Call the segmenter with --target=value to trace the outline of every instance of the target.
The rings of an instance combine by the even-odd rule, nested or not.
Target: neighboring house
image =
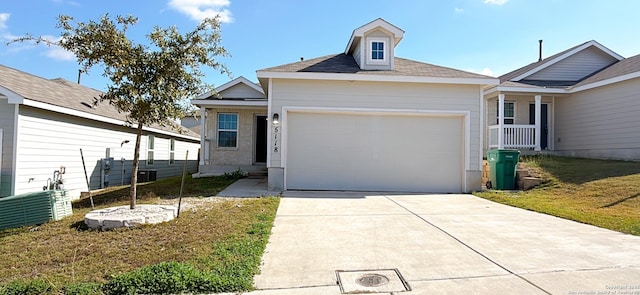
[[[79,196],[81,191],[87,191],[87,187],[80,150],[82,148],[91,189],[130,183],[132,162],[136,136],[136,129],[125,125],[126,117],[106,102],[94,105],[95,100],[102,92],[61,79],[46,79],[0,65],[0,196],[5,196],[41,190],[54,179],[54,171],[65,172],[61,176],[66,189],[75,197]],[[147,171],[145,177],[155,174],[158,179],[181,174],[186,152],[189,151],[189,170],[194,171],[197,167],[199,135],[183,128],[182,133],[169,128],[145,126],[140,149],[140,170]],[[103,158],[113,158],[113,161],[102,161]]]
[[[468,192],[480,189],[484,120],[483,88],[487,85],[496,85],[498,80],[491,77],[395,57],[395,48],[404,36],[404,31],[379,18],[354,30],[344,52],[256,71],[261,88],[243,78],[229,82],[218,89],[219,96],[206,94],[193,101],[206,116],[203,121],[203,143],[200,172],[211,171],[222,165],[241,166],[256,166],[264,162],[268,170],[269,190],[330,190],[440,192]],[[261,138],[266,133],[266,146]],[[236,91],[242,95],[230,95]]]
[[[640,160],[640,111],[640,55],[626,59],[595,41],[589,41],[501,76],[499,85],[485,88],[484,97],[487,104],[484,124],[489,127],[485,130],[485,149],[508,148],[537,151],[547,150],[556,154],[581,157],[634,160]]]

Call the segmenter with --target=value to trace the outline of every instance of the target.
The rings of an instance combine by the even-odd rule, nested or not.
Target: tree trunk
[[[139,165],[140,150],[143,122],[138,122],[137,130],[136,135],[136,140],[134,152],[134,157],[132,167],[132,171],[130,191],[130,209],[135,209],[136,203],[137,174]]]

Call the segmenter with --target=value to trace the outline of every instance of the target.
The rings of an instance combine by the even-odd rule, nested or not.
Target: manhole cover
[[[371,274],[367,274],[360,276],[357,280],[356,278],[356,283],[362,286],[367,287],[378,287],[389,283],[389,279],[386,276],[378,274],[373,273]]]
[[[409,285],[397,269],[377,269],[375,270],[336,270],[337,283],[340,287],[341,293],[344,294],[381,293],[390,293],[412,291]]]

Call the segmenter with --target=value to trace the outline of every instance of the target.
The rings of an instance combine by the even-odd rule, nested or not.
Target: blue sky
[[[77,79],[77,64],[73,56],[57,48],[19,44],[4,45],[7,41],[27,33],[57,37],[60,32],[55,26],[57,16],[61,14],[71,15],[80,21],[96,19],[106,13],[113,15],[133,15],[139,17],[139,23],[130,30],[130,38],[140,43],[146,43],[145,35],[155,26],[165,27],[175,25],[183,32],[191,30],[202,17],[220,14],[224,22],[222,26],[222,44],[233,56],[220,59],[231,70],[233,77],[243,76],[256,82],[256,70],[297,61],[302,57],[308,59],[344,51],[353,29],[380,17],[405,30],[405,37],[396,49],[396,56],[438,65],[497,76],[538,60],[538,39],[544,39],[544,57],[590,40],[595,40],[624,57],[640,54],[640,1],[622,0],[437,0],[367,0],[169,0],[138,1],[122,0],[99,1],[65,0],[24,0],[19,1],[3,1],[0,8],[0,63],[47,79],[60,77],[73,81]],[[109,82],[100,76],[101,70],[95,69],[82,77],[82,84],[101,90],[105,89]],[[207,82],[219,86],[231,78],[207,69]]]

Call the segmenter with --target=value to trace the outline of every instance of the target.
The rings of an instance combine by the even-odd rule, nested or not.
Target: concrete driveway
[[[330,192],[285,192],[278,210],[270,240],[263,258],[261,273],[254,278],[258,291],[251,294],[340,294],[365,290],[397,294],[617,294],[640,294],[640,238],[566,220],[498,204],[469,195],[394,195]],[[386,289],[379,277],[366,277],[370,285],[353,287],[354,279],[374,273],[382,274],[383,270],[396,270],[399,275],[390,280],[404,279],[407,283]],[[352,272],[360,270],[374,270],[361,273]],[[342,287],[337,284],[339,276]]]

